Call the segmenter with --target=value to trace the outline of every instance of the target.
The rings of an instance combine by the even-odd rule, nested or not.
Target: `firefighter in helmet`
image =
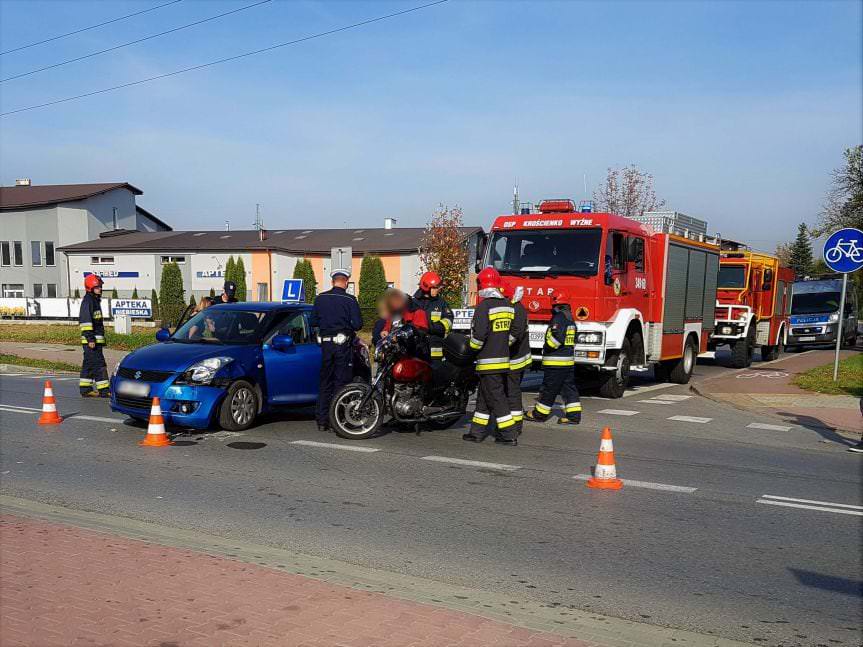
[[[516,422],[512,416],[506,392],[506,384],[510,369],[510,332],[516,313],[511,303],[501,292],[503,285],[500,274],[493,267],[486,267],[477,276],[479,295],[482,300],[476,307],[472,323],[469,343],[471,348],[477,352],[476,369],[479,383],[477,399],[469,433],[463,435],[464,441],[481,442],[493,430],[497,431],[495,442],[510,445],[517,445]]]
[[[99,276],[91,273],[84,278],[85,294],[81,302],[79,314],[79,325],[83,350],[83,359],[79,382],[80,392],[83,397],[109,397],[109,382],[106,362],[104,357],[103,350],[105,343],[105,334],[101,308],[101,298],[103,282]]]
[[[553,298],[552,317],[546,332],[542,358],[543,380],[538,399],[534,409],[526,414],[527,419],[540,422],[547,420],[551,414],[554,403],[558,395],[562,396],[564,403],[564,415],[558,419],[558,423],[575,425],[580,423],[582,410],[574,374],[574,351],[576,328],[569,305],[566,301],[566,295],[561,291],[555,291]]]
[[[429,336],[429,342],[431,359],[439,361],[443,359],[443,341],[445,337],[452,329],[453,313],[440,293],[442,285],[442,278],[435,272],[428,271],[421,276],[418,290],[414,295],[414,302],[427,313]]]
[[[524,373],[531,366],[532,357],[529,339],[528,320],[527,311],[521,302],[523,295],[523,287],[513,288],[506,286],[503,292],[504,296],[511,302],[514,310],[514,317],[510,332],[510,369],[507,377],[506,392],[511,414],[516,423],[516,433],[520,435],[523,425],[524,414],[523,409],[521,384]]]

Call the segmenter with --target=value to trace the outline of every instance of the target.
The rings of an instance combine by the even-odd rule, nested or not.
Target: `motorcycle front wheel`
[[[330,422],[331,426],[338,436],[346,439],[355,440],[367,439],[373,436],[379,431],[384,416],[383,407],[377,394],[373,394],[360,409],[359,404],[371,388],[367,383],[349,383],[336,392],[330,406]]]

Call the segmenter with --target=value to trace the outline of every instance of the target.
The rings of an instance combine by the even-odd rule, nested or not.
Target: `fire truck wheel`
[[[752,358],[754,343],[754,325],[750,327],[750,332],[745,339],[741,339],[732,344],[731,349],[731,363],[733,368],[745,368],[750,366],[752,362]]]
[[[629,340],[625,339],[621,348],[618,354],[615,371],[603,372],[602,377],[602,381],[599,388],[600,395],[607,398],[616,399],[622,397],[628,384],[629,378],[629,371],[631,364],[631,345]]]
[[[761,346],[761,355],[762,361],[773,361],[779,358],[780,355],[783,351],[783,347],[781,343],[780,344],[771,346]]]
[[[696,362],[697,353],[697,349],[694,337],[688,337],[683,350],[683,356],[679,359],[669,363],[668,381],[679,384],[687,384],[692,376]]]

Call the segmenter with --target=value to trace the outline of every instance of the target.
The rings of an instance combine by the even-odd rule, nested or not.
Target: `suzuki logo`
[[[142,372],[139,370],[135,372],[134,377],[136,379],[140,379],[142,376]]]
[[[536,300],[532,300],[529,304],[529,306],[528,306],[531,311],[535,312],[539,311],[541,307],[539,302]]]

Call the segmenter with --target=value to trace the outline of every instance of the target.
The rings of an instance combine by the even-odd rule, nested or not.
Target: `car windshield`
[[[718,280],[717,287],[721,289],[741,289],[745,288],[746,282],[746,266],[742,265],[720,265],[718,276]]]
[[[171,339],[176,342],[187,343],[245,344],[260,343],[266,327],[267,313],[262,312],[215,308],[211,307],[194,316],[176,330]]]
[[[556,274],[572,274],[590,276],[597,275],[601,230],[597,228],[559,231],[540,231],[530,230],[495,232],[490,242],[489,264],[503,274]]]
[[[812,292],[810,293],[794,294],[792,302],[791,315],[797,315],[831,313],[838,311],[841,298],[841,292]]]

